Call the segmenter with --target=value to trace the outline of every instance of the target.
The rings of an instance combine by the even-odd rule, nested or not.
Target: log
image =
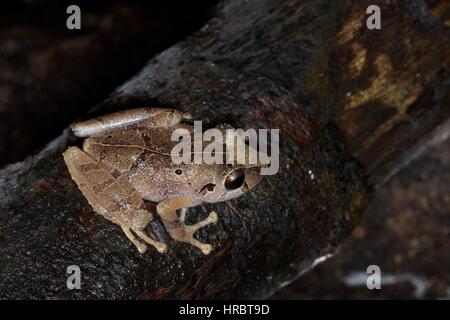
[[[67,130],[38,154],[20,163],[8,166],[0,172],[0,298],[49,298],[166,299],[264,298],[332,255],[338,245],[359,224],[375,187],[379,186],[406,160],[448,130],[450,81],[449,72],[450,53],[449,30],[450,2],[443,0],[431,4],[418,0],[403,2],[379,1],[382,11],[382,30],[369,30],[365,27],[366,11],[371,1],[281,0],[244,1],[230,0],[219,4],[215,17],[199,31],[151,59],[141,72],[118,88],[103,102],[86,115],[85,119],[114,111],[145,106],[171,107],[190,112],[207,126],[225,122],[239,128],[280,128],[280,171],[275,176],[268,176],[250,193],[225,203],[207,204],[189,210],[188,222],[193,223],[206,217],[212,209],[220,214],[219,222],[200,231],[196,237],[202,241],[211,243],[216,249],[207,257],[191,246],[170,240],[157,216],[146,229],[170,245],[167,255],[152,250],[140,255],[117,226],[94,213],[69,176],[61,154],[67,146],[81,143]],[[66,287],[67,269],[71,265],[79,265],[81,272],[81,290],[71,290]],[[147,206],[154,211],[154,203]]]

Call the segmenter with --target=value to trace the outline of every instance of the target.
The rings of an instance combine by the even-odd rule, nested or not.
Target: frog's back
[[[171,130],[155,128],[138,128],[112,132],[86,139],[83,146],[84,151],[109,170],[116,176],[124,175],[143,198],[151,201],[158,202],[170,196],[193,194],[217,174],[215,167],[190,164],[175,164],[172,160],[170,154],[173,146],[180,142],[171,140]]]
[[[95,136],[85,139],[83,146],[83,150],[95,159],[107,166],[117,170],[121,173],[126,172],[140,156],[147,152],[150,152],[170,155],[170,151],[175,142],[170,141],[171,136],[169,131],[156,128],[132,128],[132,129],[112,131],[104,134]]]

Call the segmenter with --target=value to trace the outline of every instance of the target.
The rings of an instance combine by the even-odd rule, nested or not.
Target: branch
[[[154,57],[140,73],[122,86],[86,117],[142,106],[168,106],[193,113],[194,117],[211,126],[224,122],[240,128],[280,128],[280,172],[267,178],[250,193],[225,203],[203,205],[189,210],[188,219],[191,223],[206,217],[212,209],[220,214],[219,222],[199,232],[198,238],[213,245],[215,249],[208,257],[188,245],[171,241],[157,218],[147,228],[169,244],[169,254],[161,254],[151,250],[140,256],[117,226],[95,214],[70,178],[61,154],[67,146],[80,143],[66,132],[40,153],[24,162],[7,167],[1,172],[0,225],[0,297],[17,298],[263,298],[325,259],[359,222],[371,195],[371,186],[384,180],[413,149],[431,138],[433,132],[449,118],[449,32],[443,22],[450,12],[450,3],[444,0],[417,12],[417,6],[393,4],[382,0],[382,31],[370,31],[365,28],[365,12],[369,1],[281,1],[272,0],[254,1],[232,0],[224,3],[213,20],[196,34]],[[82,274],[82,290],[67,290],[65,268],[74,264],[80,266]],[[423,2],[410,0],[408,4]]]

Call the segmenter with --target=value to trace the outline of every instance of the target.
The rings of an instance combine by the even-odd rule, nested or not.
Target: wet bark
[[[19,298],[263,298],[325,259],[359,222],[372,195],[371,189],[383,181],[418,150],[447,130],[449,113],[449,71],[450,53],[449,34],[450,2],[435,0],[431,6],[424,1],[380,2],[383,14],[382,30],[369,30],[365,27],[366,11],[369,1],[234,1],[225,2],[218,7],[216,17],[197,33],[151,59],[146,67],[85,117],[141,106],[169,106],[190,112],[207,127],[223,122],[242,128],[280,128],[280,170],[277,175],[265,177],[262,183],[250,193],[229,202],[202,206],[188,210],[188,221],[194,222],[204,218],[213,209],[221,215],[218,223],[199,232],[197,238],[213,245],[215,249],[209,256],[203,256],[195,247],[171,241],[156,217],[147,230],[168,243],[171,250],[165,255],[151,250],[140,256],[116,225],[95,214],[70,178],[60,153],[69,145],[81,143],[66,132],[37,155],[1,171],[0,226],[0,297]],[[81,290],[68,290],[66,286],[66,267],[78,264],[82,273]]]

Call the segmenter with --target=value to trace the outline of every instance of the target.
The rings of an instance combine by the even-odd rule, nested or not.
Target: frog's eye
[[[244,184],[245,180],[245,174],[243,170],[239,169],[232,172],[226,177],[225,182],[225,188],[229,190],[234,190],[239,188]]]

